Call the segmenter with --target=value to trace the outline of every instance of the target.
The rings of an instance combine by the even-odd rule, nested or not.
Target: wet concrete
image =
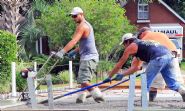
[[[75,101],[77,97],[77,94],[61,98],[58,100],[54,101],[54,107],[55,109],[64,110],[80,110],[99,111],[122,111],[127,110],[128,98],[128,90],[126,89],[123,90],[110,90],[105,92],[104,94],[105,98],[105,102],[100,103],[96,103],[93,99],[94,98],[88,98],[84,103],[80,104],[76,104]],[[173,110],[175,111],[180,110],[185,111],[185,102],[183,102],[181,96],[177,93],[173,91],[167,90],[163,91],[159,91],[159,93],[155,101],[154,102],[150,102],[149,105],[148,109],[151,110]],[[135,110],[142,110],[141,107],[141,99],[140,90],[136,90],[135,100],[134,107],[135,105]],[[7,108],[3,110],[12,110],[10,109],[17,110],[31,110],[31,109],[30,105],[19,105],[19,106]],[[37,109],[48,109],[48,105],[46,104],[38,104]]]

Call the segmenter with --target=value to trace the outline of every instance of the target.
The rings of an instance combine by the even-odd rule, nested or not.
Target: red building
[[[135,25],[139,28],[143,27],[144,26],[150,27],[153,31],[160,32],[162,32],[168,35],[169,37],[177,40],[182,50],[181,51],[181,56],[185,57],[185,42],[183,39],[183,35],[185,31],[184,29],[185,27],[185,20],[180,16],[171,8],[164,2],[161,0],[156,0],[151,3],[145,3],[144,0],[129,0],[125,6],[126,13],[125,14],[130,21],[131,24]]]

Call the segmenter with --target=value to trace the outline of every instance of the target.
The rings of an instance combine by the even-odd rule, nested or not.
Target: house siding
[[[149,26],[149,24],[180,24],[183,28],[183,33],[185,36],[185,23],[184,23],[177,17],[168,9],[160,3],[156,1],[153,1],[155,2],[149,4],[149,18],[150,22],[144,23],[137,23],[137,0],[132,0],[128,1],[128,2],[125,7],[126,12],[125,14],[130,22],[131,24],[135,25],[138,29],[145,26]],[[183,58],[185,58],[185,40],[183,37]]]

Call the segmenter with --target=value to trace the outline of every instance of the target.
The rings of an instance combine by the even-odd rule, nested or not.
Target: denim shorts
[[[80,84],[88,82],[90,82],[93,76],[93,75],[96,71],[96,70],[98,63],[96,60],[92,59],[93,60],[82,60],[80,61],[80,65],[77,79],[77,83]]]

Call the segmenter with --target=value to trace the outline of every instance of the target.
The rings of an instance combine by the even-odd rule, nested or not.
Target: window
[[[2,16],[3,8],[1,4],[0,5],[0,16]]]
[[[149,19],[149,7],[147,2],[144,1],[146,0],[138,0],[138,19],[141,20],[145,20]]]

